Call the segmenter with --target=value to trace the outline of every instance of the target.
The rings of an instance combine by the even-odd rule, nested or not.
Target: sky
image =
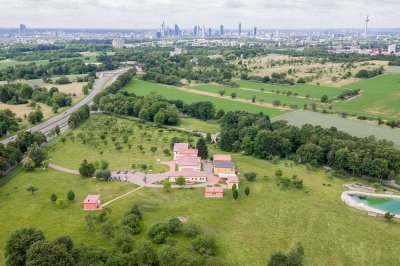
[[[154,29],[159,27],[164,19],[167,25],[173,26],[176,22],[181,28],[191,28],[195,25],[217,28],[221,23],[227,28],[237,28],[238,23],[242,22],[242,28],[249,29],[255,26],[262,29],[287,28],[295,29],[300,28],[363,28],[366,14],[370,16],[370,28],[400,28],[400,0],[216,0],[212,1],[204,0],[0,0],[0,28],[10,27],[15,28],[22,23],[32,28],[83,28]]]

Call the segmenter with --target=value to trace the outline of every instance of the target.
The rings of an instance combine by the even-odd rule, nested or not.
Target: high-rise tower
[[[241,22],[240,21],[238,29],[238,33],[239,37],[241,36],[242,28]]]
[[[364,36],[366,39],[368,32],[368,24],[370,20],[369,17],[369,15],[367,15],[365,21],[365,29]]]

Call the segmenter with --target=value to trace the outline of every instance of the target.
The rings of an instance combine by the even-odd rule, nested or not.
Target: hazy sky
[[[158,28],[164,18],[167,25],[172,25],[176,23],[183,28],[191,28],[196,24],[215,28],[222,24],[227,28],[236,28],[240,20],[244,28],[251,28],[255,26],[263,28],[362,28],[366,14],[370,15],[370,27],[400,27],[400,0],[217,0],[213,1],[201,0],[0,0],[0,27],[17,27],[21,22],[29,27],[78,28]]]

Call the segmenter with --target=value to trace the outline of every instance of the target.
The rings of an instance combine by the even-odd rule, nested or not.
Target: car
[[[28,129],[25,131],[30,132],[31,132],[31,129]]]
[[[124,174],[127,174],[129,172],[126,170],[125,169]]]
[[[119,170],[118,169],[117,174],[120,174],[122,172]]]
[[[12,137],[9,137],[9,141],[10,140],[14,139],[14,136],[10,136]]]
[[[65,114],[68,112],[64,111],[64,115]]]

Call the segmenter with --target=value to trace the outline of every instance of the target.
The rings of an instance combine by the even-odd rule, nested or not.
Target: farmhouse
[[[179,157],[186,156],[190,156],[197,157],[198,153],[198,150],[196,149],[189,148],[189,144],[187,143],[175,143],[173,149],[174,161],[177,161]]]
[[[101,208],[101,206],[100,195],[88,195],[83,202],[83,209],[86,210],[96,210],[100,208]]]
[[[214,173],[215,175],[222,174],[235,174],[235,165],[233,162],[229,161],[218,161],[214,160]]]
[[[206,187],[205,190],[205,197],[208,198],[222,198],[223,196],[223,190],[225,190],[221,187]]]
[[[213,157],[214,161],[231,161],[231,155],[229,154],[215,154]]]
[[[227,178],[226,182],[229,189],[232,189],[233,185],[236,185],[237,190],[239,187],[239,180],[237,176],[235,175],[229,175]]]
[[[177,177],[182,176],[185,178],[186,182],[199,182],[203,183],[207,181],[207,179],[206,174],[202,171],[193,170],[189,169],[184,169],[184,170],[177,172],[170,173],[168,177],[170,182],[175,182]]]
[[[178,166],[178,171],[181,171],[185,169],[197,170],[200,171],[201,169],[201,158],[196,156],[181,156],[177,159],[176,163]]]

